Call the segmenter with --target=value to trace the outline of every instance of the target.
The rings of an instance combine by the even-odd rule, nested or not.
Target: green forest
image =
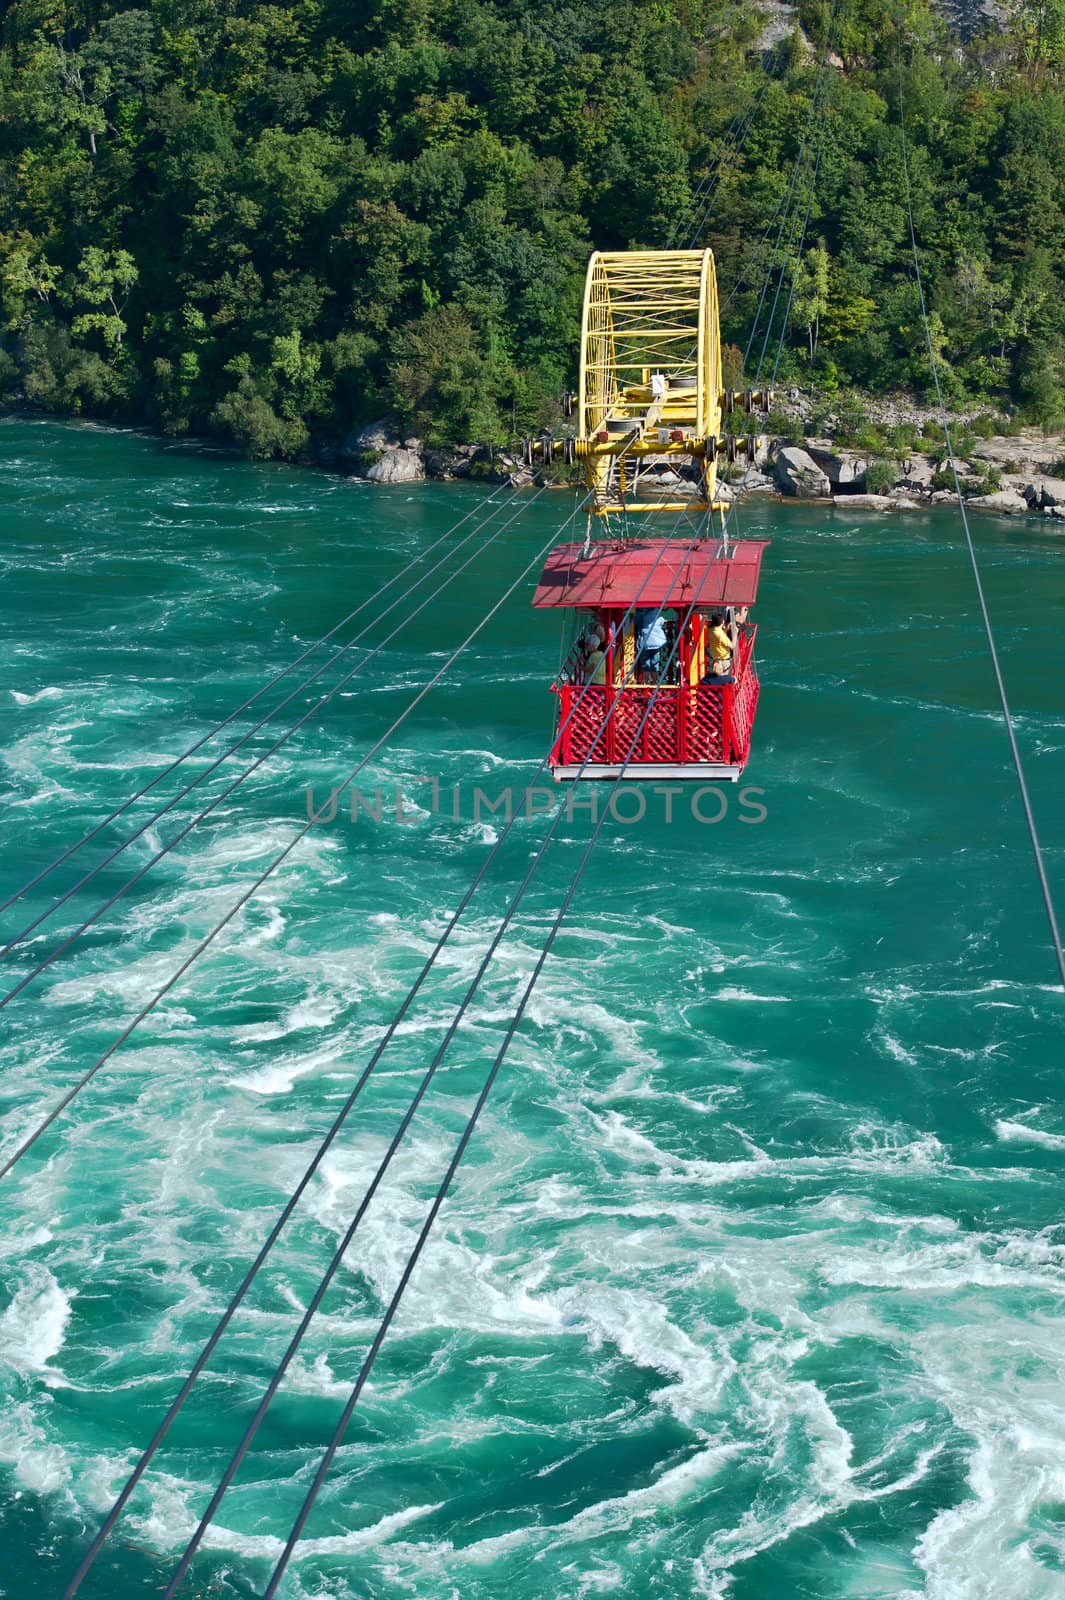
[[[790,30],[766,47],[764,14],[728,0],[310,0],[264,5],[247,0],[13,0],[0,31],[0,400],[226,439],[255,455],[296,458],[387,412],[431,443],[508,441],[550,422],[573,375],[585,263],[590,249],[709,244],[715,250],[733,367],[748,336],[780,214],[804,139],[818,160],[802,169],[809,225],[783,270],[793,310],[778,379],[833,396],[859,390],[927,395],[930,378],[909,251],[899,111],[905,106],[916,227],[941,372],[950,402],[986,406],[1052,428],[1065,414],[1065,0],[1017,0],[1001,22],[962,39],[923,1],[800,0]]]

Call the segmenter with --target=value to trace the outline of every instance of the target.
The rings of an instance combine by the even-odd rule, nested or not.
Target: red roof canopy
[[[762,554],[769,541],[746,541],[730,544],[728,557],[721,556],[721,541],[708,541],[695,545],[679,540],[641,540],[621,546],[594,547],[590,557],[582,557],[582,544],[559,545],[550,552],[532,603],[536,607],[624,608],[638,598],[641,606],[654,607],[665,605],[676,607],[753,604],[756,597]]]

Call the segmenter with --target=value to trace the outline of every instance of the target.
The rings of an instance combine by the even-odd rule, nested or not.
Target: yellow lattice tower
[[[589,261],[583,306],[577,434],[573,452],[583,463],[597,513],[667,510],[707,511],[714,506],[717,450],[722,447],[722,413],[735,409],[736,396],[722,392],[718,301],[714,257],[709,249],[650,252],[596,252]],[[636,493],[644,459],[662,455],[691,457],[699,466],[699,495],[694,500],[641,500]],[[763,397],[748,395],[744,403],[748,410]]]

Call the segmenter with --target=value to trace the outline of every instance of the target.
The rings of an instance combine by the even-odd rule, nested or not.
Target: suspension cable
[[[199,1525],[191,1537],[163,1598],[172,1600],[228,1488],[257,1433],[276,1392],[313,1319],[372,1200],[477,993],[496,952],[510,926],[558,828],[565,807],[560,803],[517,891],[515,892],[453,1017],[402,1118],[350,1224],[299,1323],[202,1516]],[[595,749],[606,730],[605,722],[597,733],[578,773],[578,780],[592,760]],[[626,687],[635,670],[635,660],[623,679],[622,688]],[[687,546],[686,557],[701,537],[698,531]],[[395,1027],[374,1053],[379,1059]],[[664,543],[654,567],[662,560],[669,545]],[[641,593],[653,574],[653,567],[641,586]]]
[[[902,57],[902,26],[900,21],[897,53],[898,67],[900,124],[902,142],[903,170],[910,242],[921,315],[936,396],[981,617],[1000,702],[1003,719],[1061,984],[1065,989],[1065,952],[1039,834],[1033,809],[977,555],[961,485],[929,322],[919,258],[913,210],[905,114]]]
[[[791,209],[791,196],[802,167],[809,164],[810,154],[806,148],[815,126],[823,128],[824,106],[822,102],[823,85],[826,67],[822,60],[803,143],[792,179],[792,189],[789,193],[788,208]],[[798,201],[796,201],[788,243],[781,261],[780,271],[759,357],[759,371],[764,364],[788,262],[790,258],[798,221]],[[787,209],[782,217],[777,246],[789,215]],[[753,337],[753,333],[744,354],[744,365],[748,359]],[[777,365],[783,346],[783,338],[778,342]],[[759,316],[765,297],[765,284],[759,304]],[[809,204],[812,204],[813,189],[811,184]],[[791,278],[794,284],[794,270]]]
[[[520,805],[513,811],[429,955],[349,1095],[264,1242],[258,1254],[190,1370],[182,1386],[96,1536],[62,1600],[69,1600],[76,1592],[193,1387],[327,1153],[353,1109],[367,1083],[499,853],[521,813]],[[667,550],[664,544],[622,618],[621,628],[635,609]],[[558,731],[559,736],[576,716],[592,685],[585,683]],[[527,800],[548,765],[550,753],[546,754],[524,791]],[[241,1458],[257,1429],[259,1418],[241,1449]],[[404,1124],[404,1131],[417,1105],[417,1100]],[[568,522],[584,508],[579,505]],[[427,1079],[418,1100],[429,1086]],[[334,789],[329,800],[340,793]]]
[[[456,579],[473,560],[520,517],[545,492],[548,485],[544,484],[513,516],[480,545],[471,558],[447,575],[425,599],[396,626],[388,635],[365,654],[361,659],[274,741],[270,747],[246,767],[227,787],[222,790],[165,845],[158,851],[70,934],[55,947],[8,991],[0,997],[0,1011],[5,1007],[42,972],[51,965],[91,926],[138,882],[162,859],[172,851],[181,841],[291,738],[293,734],[331,700],[355,677],[360,674],[382,649],[408,627],[411,621],[436,599],[440,592]],[[458,548],[483,531],[483,523],[459,542]],[[416,587],[438,568],[434,567],[412,587]],[[150,821],[130,837],[135,838],[151,825]],[[410,595],[401,596],[388,610],[393,609]],[[344,646],[332,660],[338,659],[351,646]],[[161,815],[182,796],[178,794],[160,814]],[[119,846],[107,860],[111,860],[125,846]],[[98,868],[81,881],[86,882],[95,875]],[[319,668],[318,673],[333,662],[329,661]],[[437,566],[441,565],[449,559],[452,551]],[[287,699],[292,698],[300,689],[296,689]],[[193,782],[183,793],[195,787]],[[250,737],[253,728],[245,738]],[[56,905],[63,904],[61,899]]]
[[[501,942],[515,915],[528,887],[548,848],[560,822],[564,806],[560,803],[550,824],[546,834],[537,850],[521,884],[512,899],[483,957],[477,972],[467,990],[465,995],[419,1085],[417,1090],[394,1135],[385,1156],[383,1157],[354,1217],[319,1284],[311,1301],[308,1305],[294,1334],[281,1360],[275,1368],[274,1372],[254,1414],[247,1426],[244,1435],[233,1453],[220,1481],[217,1486],[197,1528],[188,1543],[177,1568],[166,1591],[165,1600],[171,1600],[188,1568],[203,1537],[219,1506],[224,1495],[237,1471],[261,1424],[285,1373],[305,1335],[332,1280],[376,1192],[378,1187],[400,1144],[436,1072],[448,1050],[465,1014],[473,999]],[[442,946],[460,917],[480,878],[501,845],[514,820],[513,816],[484,867],[465,898],[465,902],[456,913],[440,942],[437,951],[434,952],[419,978],[416,988],[420,986],[421,982]],[[661,689],[661,680],[649,698],[648,705],[644,712],[614,786],[621,782],[631,759],[632,753],[637,744]],[[363,1081],[373,1069],[406,1012],[407,1006],[413,998],[413,991],[400,1010],[386,1035],[382,1041],[364,1072]],[[576,880],[571,886],[571,890],[558,917],[547,948],[542,955],[524,998],[521,1009],[523,1010],[544,962],[554,936],[564,916],[576,887]],[[520,1013],[518,1018],[514,1019],[512,1026],[508,1033],[507,1043],[494,1069],[489,1082],[486,1086],[474,1117],[475,1122],[481,1106],[486,1098],[507,1047],[520,1018]],[[662,546],[651,570],[647,575],[629,609],[634,610],[643,591],[664,555],[668,547],[668,540],[663,542]],[[678,632],[677,641],[671,649],[667,666],[671,663],[679,645],[679,639],[683,630],[697,606],[697,596],[689,606],[684,620]],[[593,757],[594,751],[605,731],[605,725],[594,736],[591,748],[582,763],[577,775],[577,782]],[[290,1545],[277,1572],[274,1576],[274,1582],[279,1581],[283,1565],[287,1563],[288,1557],[299,1537],[299,1532],[303,1525],[301,1520],[290,1541]],[[580,871],[586,865],[605,818],[605,812],[596,829],[581,866]],[[410,1262],[403,1282],[392,1307],[393,1312],[403,1291],[406,1281],[413,1269],[417,1256]],[[372,1354],[374,1359],[387,1330],[387,1326],[391,1319],[390,1315],[388,1320],[379,1331],[379,1335],[375,1343],[376,1347]],[[699,540],[702,534],[702,529],[697,529],[687,548],[689,552]],[[427,1236],[435,1214],[435,1209],[423,1230],[422,1244]],[[445,1185],[448,1183],[461,1158],[461,1151],[457,1156]],[[136,1479],[128,1483],[124,1492],[128,1496],[132,1492]],[[76,1591],[72,1588],[64,1594],[64,1600],[68,1600]],[[368,1367],[360,1377],[360,1389],[369,1371]],[[111,1522],[112,1527],[114,1517],[120,1512],[121,1507],[117,1506],[113,1511]],[[635,669],[635,664],[625,676],[626,683]],[[321,1474],[323,1479],[330,1462],[326,1461]],[[728,516],[733,516],[736,512],[735,501]],[[143,1461],[143,1465],[139,1464],[138,1478],[147,1461]],[[683,513],[677,519],[675,526],[678,526],[683,519]],[[190,1373],[190,1378],[187,1382],[190,1388],[194,1377]],[[578,699],[578,703],[587,689],[587,684]],[[100,1541],[107,1531],[101,1529]],[[468,1134],[462,1146],[463,1151],[468,1140]],[[306,1505],[305,1512],[309,1515],[310,1505]],[[536,776],[543,770],[544,762],[541,766]],[[472,1124],[469,1129],[469,1134],[472,1134]],[[748,465],[747,474],[752,470]],[[443,1193],[439,1197],[442,1204]],[[780,336],[784,337],[784,328]],[[575,706],[571,715],[577,710]],[[265,1250],[261,1253],[265,1258]],[[207,1358],[205,1352],[203,1360]],[[420,1244],[417,1251],[420,1253]],[[217,1330],[220,1336],[221,1329]],[[328,1458],[331,1462],[332,1455]],[[202,1362],[199,1369],[202,1370]],[[267,1593],[273,1593],[269,1589]]]
[[[502,844],[515,819],[511,818],[485,863],[482,866],[464,897],[456,913],[453,916],[447,928],[439,940],[428,961],[424,966],[410,993],[407,996],[378,1049],[375,1052],[354,1090],[339,1114],[314,1159],[297,1189],[291,1196],[276,1224],[275,1225],[233,1300],[227,1308],[150,1444],[135,1469],[115,1505],[100,1530],[74,1579],[72,1580],[71,1585],[64,1591],[64,1600],[69,1600],[69,1597],[73,1597],[90,1567],[104,1540],[123,1509],[124,1507],[159,1445],[160,1445],[166,1433],[196,1379],[215,1348],[232,1316],[265,1259],[331,1143],[336,1137],[363,1084],[391,1039],[450,933],[452,932],[459,919],[471,900],[476,889]],[[471,986],[471,991],[468,993],[458,1016],[450,1027],[434,1064],[424,1081],[392,1144],[392,1151],[396,1148],[428,1086],[428,1078],[431,1076],[432,1072],[435,1071],[435,1066],[442,1059],[443,1054],[454,1035],[465,1008],[472,1000],[472,993],[486,968],[515,911],[520,899],[547,847],[562,814],[562,807],[560,806],[553,821],[551,827],[536,856],[534,861],[528,872],[521,888],[512,903],[501,929],[497,934],[483,963],[474,985]],[[485,1086],[474,1117],[475,1122],[518,1024],[530,994],[550,948],[550,942],[542,954],[526,992],[519,1015],[514,1018],[508,1031],[508,1037],[492,1072],[489,1082]],[[551,943],[559,925],[560,925],[570,902],[574,894],[579,880],[579,874],[583,872],[584,866],[586,865],[601,829],[605,816],[600,821],[584,856],[579,874],[572,884],[556,921],[551,935]],[[657,685],[649,699],[648,706],[627,754],[620,773],[614,782],[619,784],[625,771],[631,761],[631,756],[653,705],[659,693],[662,684]],[[172,1593],[189,1563],[195,1548],[214,1511],[210,1507],[200,1528],[197,1535],[194,1538],[192,1546],[187,1551],[183,1563],[173,1580],[168,1594]],[[250,1441],[250,1437],[243,1444],[239,1451],[239,1457],[234,1462],[231,1462],[232,1469],[221,1485],[212,1504],[215,1507],[237,1468]],[[293,1547],[298,1539],[303,1523],[295,1530],[287,1550],[272,1581],[272,1585],[276,1587],[276,1582],[279,1581],[284,1566],[291,1552],[291,1547]],[[454,1160],[445,1181],[445,1191],[461,1159],[470,1135],[472,1134],[472,1125],[469,1128],[465,1136],[462,1145]],[[418,1249],[427,1237],[440,1203],[442,1203],[444,1190],[439,1194],[438,1203],[435,1206],[430,1218],[428,1219]],[[397,1294],[392,1310],[398,1305],[398,1301],[413,1269],[416,1258],[409,1263],[405,1274],[403,1284]],[[328,1281],[323,1286],[320,1286],[320,1293],[316,1297],[313,1308],[306,1317],[305,1324],[308,1324],[326,1288],[328,1287]],[[278,1384],[285,1368],[275,1374],[275,1378],[266,1400],[267,1405]],[[380,1330],[373,1354],[375,1358],[388,1326]],[[578,706],[588,686],[583,688],[575,706],[571,709],[570,718],[575,715]],[[546,759],[542,763],[530,786],[529,789],[526,790],[526,793],[530,792],[532,786],[546,764]],[[628,609],[635,607],[642,593],[644,584]],[[352,781],[354,774],[349,777],[341,788],[333,792],[338,795],[342,788]],[[694,611],[695,601],[689,607],[685,623]],[[591,758],[591,751],[582,765],[581,773],[587,765]],[[363,1207],[360,1208],[360,1216],[372,1195],[365,1197]],[[655,562],[655,568],[665,551],[666,543]],[[675,643],[669,657],[671,663],[677,648]],[[381,1172],[379,1172],[374,1182],[374,1190],[380,1180]],[[786,319],[785,319],[785,326],[781,330],[781,341],[785,337]],[[325,1464],[321,1475],[323,1477],[328,1469],[328,1461]],[[737,508],[734,502],[729,514],[732,515]],[[341,1248],[340,1255],[346,1247],[351,1238],[345,1241],[345,1244]],[[365,1374],[360,1379],[360,1390],[367,1374]],[[310,1505],[305,1506],[305,1512],[309,1514]],[[692,541],[692,545],[698,541],[699,534]],[[645,580],[645,584],[650,580],[650,572]],[[593,749],[597,743],[599,734],[593,743]],[[273,1586],[267,1593],[273,1593]],[[683,519],[678,517],[678,523]],[[329,1274],[329,1279],[331,1280],[332,1273]],[[746,471],[750,472],[750,465]],[[300,1333],[299,1338],[302,1338],[302,1333]],[[679,640],[679,633],[678,633],[678,640]],[[350,1416],[350,1412],[348,1414]]]
[[[723,152],[723,159],[719,162],[707,195],[703,210],[688,239],[687,248],[692,248],[701,236],[710,217],[714,199],[721,183],[737,165],[739,156],[754,120],[760,108],[771,80],[766,73],[758,94],[745,117],[733,146]]]
[[[710,162],[697,187],[676,220],[664,248],[668,250],[673,248],[686,221],[701,202],[709,186],[714,183],[726,157],[737,140],[741,142],[740,129],[747,117],[747,108],[734,113],[714,157]]]
[[[462,1159],[549,954],[609,814],[609,802],[597,822],[565,895],[490,1069],[384,1315],[343,1410],[261,1600],[272,1600],[305,1526],[384,1341]],[[652,693],[611,789],[618,791],[661,689],[661,678]],[[667,671],[678,649],[680,638],[699,602],[695,594],[667,658]],[[561,803],[537,858],[541,855],[562,813]],[[779,335],[782,345],[787,333],[786,316]],[[171,1600],[177,1579],[168,1589],[165,1600]],[[738,504],[738,496],[729,513],[730,517]],[[584,772],[590,753],[579,771]],[[338,1254],[346,1248],[346,1239]],[[744,477],[752,470],[749,464]]]
[[[261,886],[268,880],[319,819],[317,812],[277,855],[130,1022],[21,1143],[0,1167],[0,1179],[5,1177],[119,1048],[179,981]],[[475,639],[532,569],[555,538],[555,534],[426,684],[351,770],[336,792],[343,792]],[[464,565],[469,565],[479,552],[475,552]],[[495,539],[503,529],[490,537]],[[453,576],[463,571],[461,566]]]
[[[513,1015],[509,1020],[500,1049],[493,1061],[385,1313],[381,1321],[337,1425],[323,1455],[261,1600],[272,1600],[330,1468],[401,1301],[505,1059],[563,921],[572,902],[610,811],[609,801],[597,820]],[[652,691],[611,788],[612,796],[621,784],[661,691],[661,678]],[[681,635],[698,605],[697,591],[688,607],[666,660],[666,673],[676,656]],[[563,810],[561,803],[520,892],[524,889],[557,826]],[[331,1264],[330,1278],[335,1271],[350,1239],[346,1236]],[[351,1235],[373,1194],[368,1190],[350,1230]],[[591,753],[605,729],[605,724],[596,735],[576,782],[591,758]],[[172,1600],[178,1576],[166,1592],[165,1600]],[[487,957],[474,983],[479,982],[487,963]],[[489,954],[493,951],[505,928],[501,928]]]
[[[717,152],[683,210],[676,220],[664,248],[668,250],[673,249],[686,219],[701,202],[703,196],[718,170],[743,119],[744,113],[736,112],[727,128]]]
[[[172,772],[218,733],[254,704],[266,693],[382,595],[416,565],[435,550],[472,517],[483,511],[486,505],[491,503],[493,496],[468,512],[431,544],[414,556],[403,568],[260,688],[131,795],[85,834],[0,903],[0,914],[20,899]],[[506,485],[496,492],[501,495]]]
[[[836,13],[838,0],[832,0],[825,31],[825,42],[826,56],[822,58],[819,68],[818,78],[815,82],[814,97],[811,98],[811,117],[813,112],[813,105],[819,86],[821,73],[827,63],[827,52],[831,47],[831,38],[834,26],[837,20]],[[728,311],[745,281],[748,269],[744,266],[737,275],[720,307],[720,312],[722,316]],[[783,196],[778,202],[770,219],[752,254],[752,260],[756,260],[766,242],[773,227],[785,204]]]

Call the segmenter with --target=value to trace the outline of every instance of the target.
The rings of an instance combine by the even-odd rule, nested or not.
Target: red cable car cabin
[[[765,541],[741,541],[724,548],[720,541],[642,540],[589,552],[580,544],[560,545],[550,553],[532,602],[536,607],[572,609],[582,614],[577,635],[552,690],[559,696],[559,723],[550,763],[556,781],[618,777],[635,735],[641,730],[623,775],[626,779],[738,780],[747,761],[759,689],[754,653],[756,629],[746,613],[755,600]],[[667,636],[660,683],[638,668],[636,607],[642,612],[661,612]],[[726,677],[712,671],[709,617],[721,613],[736,644]],[[589,659],[583,642],[594,622],[604,638],[603,660]],[[658,691],[645,722],[643,718],[657,686]]]

